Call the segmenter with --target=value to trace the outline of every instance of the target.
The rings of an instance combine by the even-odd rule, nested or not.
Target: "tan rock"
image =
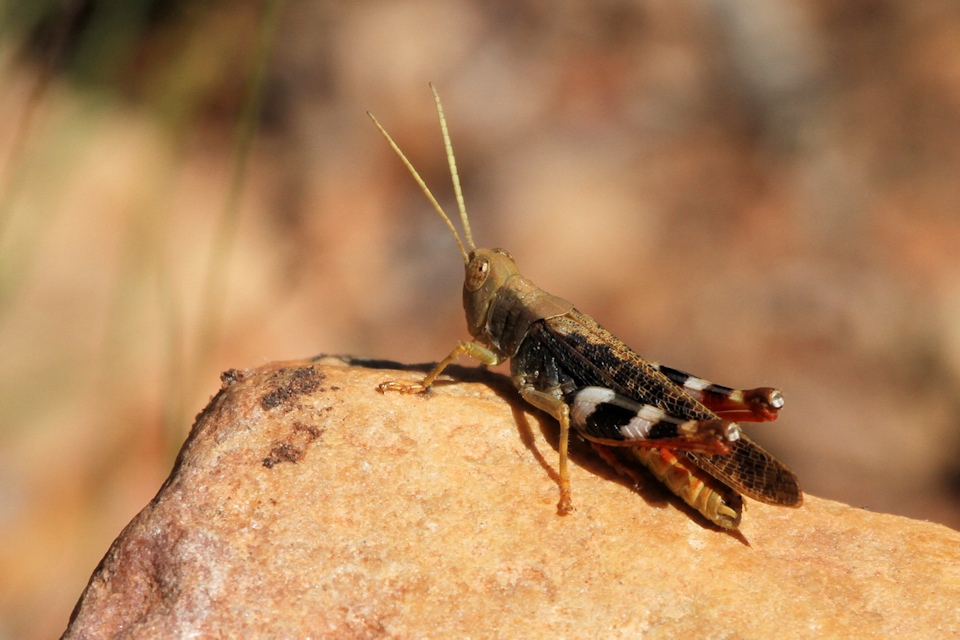
[[[438,385],[428,397],[375,393],[374,386],[385,379],[417,379],[417,373],[302,362],[224,374],[224,388],[200,415],[170,477],[156,497],[122,532],[92,576],[66,633],[66,638],[227,636],[268,637],[643,637],[647,638],[942,637],[960,635],[960,533],[935,524],[869,512],[808,496],[804,507],[794,510],[749,502],[738,534],[719,531],[684,506],[653,481],[635,491],[584,446],[573,448],[571,475],[576,513],[557,517],[555,426],[552,420],[524,408],[503,376],[454,369],[461,382]]]

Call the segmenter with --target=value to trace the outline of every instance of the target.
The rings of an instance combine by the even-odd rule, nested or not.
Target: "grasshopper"
[[[678,370],[648,362],[570,302],[546,292],[521,275],[512,256],[505,249],[476,249],[467,215],[449,133],[439,95],[431,84],[466,243],[406,156],[372,114],[367,113],[453,234],[465,265],[463,304],[472,340],[462,341],[418,383],[387,381],[378,386],[379,392],[421,393],[427,391],[448,365],[463,354],[491,366],[510,360],[511,379],[523,400],[559,421],[559,515],[573,511],[568,466],[568,449],[571,427],[617,470],[639,483],[642,479],[630,464],[638,460],[680,498],[714,524],[726,529],[738,528],[743,507],[742,495],[770,504],[798,507],[803,497],[795,475],[770,454],[742,434],[737,421],[773,421],[784,404],[782,393],[772,388],[741,390],[717,385]]]

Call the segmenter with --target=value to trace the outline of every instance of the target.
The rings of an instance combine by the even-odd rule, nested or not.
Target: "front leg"
[[[779,411],[784,405],[783,395],[778,389],[763,387],[752,389],[736,389],[716,384],[682,371],[661,365],[657,363],[652,363],[653,367],[658,370],[674,383],[683,387],[684,391],[716,414],[727,419],[748,422],[759,422],[776,420]]]
[[[419,383],[405,383],[398,381],[388,381],[380,384],[376,389],[381,393],[388,391],[396,391],[402,393],[420,393],[425,392],[448,365],[463,354],[480,361],[484,364],[493,366],[501,363],[504,359],[500,354],[474,341],[460,342],[449,355],[445,358]]]

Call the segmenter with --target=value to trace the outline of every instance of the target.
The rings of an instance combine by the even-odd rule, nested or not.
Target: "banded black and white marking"
[[[599,387],[584,387],[576,392],[571,402],[570,417],[571,423],[587,440],[613,446],[664,446],[669,442],[672,448],[696,451],[714,451],[729,449],[729,444],[739,439],[740,431],[736,423],[721,419],[697,420],[687,420],[669,415],[658,407],[639,403],[610,389]]]
[[[736,395],[738,390],[711,382],[683,371],[662,365],[658,363],[651,363],[652,367],[662,373],[674,383],[684,387],[688,394],[702,402],[707,397],[711,395],[731,398]]]

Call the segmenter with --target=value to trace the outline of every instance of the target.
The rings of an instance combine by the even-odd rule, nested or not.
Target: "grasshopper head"
[[[480,337],[484,331],[492,301],[498,292],[511,277],[520,275],[513,258],[504,248],[475,249],[470,252],[465,267],[465,275],[463,291],[463,302],[469,332],[475,337]]]

